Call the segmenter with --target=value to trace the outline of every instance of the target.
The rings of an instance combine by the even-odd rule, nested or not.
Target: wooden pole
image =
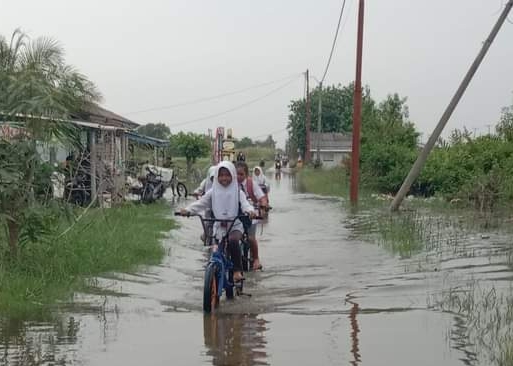
[[[307,69],[305,74],[306,80],[306,136],[306,144],[305,148],[304,157],[305,164],[310,162],[311,137],[311,112],[310,103],[309,80],[309,70]]]
[[[391,211],[396,211],[399,207],[412,185],[419,175],[431,151],[456,107],[485,56],[490,47],[513,6],[513,0],[509,0],[492,30],[490,34],[483,44],[482,48],[469,69],[434,130],[403,183],[400,189],[394,198],[390,207]]]
[[[317,149],[316,163],[319,167],[321,162],[320,153],[320,146],[322,127],[322,80],[319,84],[319,92],[318,111],[317,132],[316,151]]]
[[[90,128],[89,132],[90,142],[90,168],[91,190],[91,201],[94,202],[97,197],[96,170],[97,159],[96,144],[96,130]]]
[[[351,167],[350,200],[353,205],[357,205],[358,199],[359,169],[360,147],[360,134],[361,124],[362,102],[362,90],[361,83],[362,65],[364,18],[364,0],[359,1],[358,23],[357,44],[356,73],[354,90],[353,113],[353,125]]]

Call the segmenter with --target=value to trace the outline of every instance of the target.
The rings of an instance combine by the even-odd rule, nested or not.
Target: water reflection
[[[207,351],[207,355],[212,356],[212,365],[238,365],[242,366],[259,365],[270,365],[267,361],[266,344],[264,333],[267,329],[266,327],[267,321],[257,315],[251,314],[215,314],[215,315],[204,315],[204,340]]]
[[[76,344],[78,331],[80,327],[80,323],[73,317],[61,319],[54,323],[31,322],[15,319],[0,319],[0,364],[16,366],[20,365],[42,365],[65,364],[69,361],[69,346]]]
[[[360,309],[358,303],[350,300],[346,300],[346,302],[352,305],[349,315],[351,330],[350,334],[351,338],[351,351],[353,358],[350,362],[351,366],[355,366],[361,363],[361,356],[359,352],[359,343],[358,334],[360,331],[357,319],[358,314]]]
[[[454,327],[450,335],[450,340],[452,341],[454,349],[458,350],[464,354],[464,357],[459,359],[465,364],[469,366],[473,366],[477,364],[478,360],[476,352],[469,349],[473,346],[469,338],[467,325],[465,319],[458,315],[454,315]]]

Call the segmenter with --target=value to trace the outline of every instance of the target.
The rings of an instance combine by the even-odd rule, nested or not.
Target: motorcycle
[[[87,178],[85,173],[81,172],[74,177],[68,180],[65,185],[64,197],[66,197],[68,201],[76,205],[85,206],[89,202],[91,194],[89,189],[86,184]]]
[[[275,163],[275,170],[277,171],[281,170],[282,165],[281,162],[282,161],[277,160]]]
[[[143,183],[142,191],[140,196],[142,202],[147,203],[151,203],[158,199],[162,198],[166,189],[166,187],[162,179],[162,175],[158,174],[153,171],[148,167],[146,167],[147,173]]]

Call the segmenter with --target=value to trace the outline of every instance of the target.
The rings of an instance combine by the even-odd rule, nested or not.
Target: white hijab
[[[207,179],[206,177],[204,192],[206,192],[212,188],[213,184],[211,178],[216,176],[216,166],[211,166],[208,170],[207,175]]]
[[[237,176],[235,166],[230,161],[223,161],[216,167],[214,180],[212,188],[212,208],[214,215],[217,219],[225,219],[230,220],[238,216],[239,210],[239,193],[240,189],[237,180]],[[226,168],[230,173],[232,177],[232,181],[229,186],[225,187],[220,184],[218,180],[219,172],[220,168]]]
[[[253,173],[256,169],[257,170],[261,173],[258,175],[253,174],[253,181],[259,185],[264,185],[266,184],[266,180],[262,170],[261,167],[257,166],[253,169]]]

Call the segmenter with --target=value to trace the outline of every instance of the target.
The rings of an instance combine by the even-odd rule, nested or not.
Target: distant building
[[[317,153],[319,149],[319,159],[322,163],[323,167],[330,168],[342,165],[343,161],[350,157],[352,149],[352,134],[334,133],[320,133],[312,132],[311,135],[310,154],[311,162],[315,162],[318,158]]]

